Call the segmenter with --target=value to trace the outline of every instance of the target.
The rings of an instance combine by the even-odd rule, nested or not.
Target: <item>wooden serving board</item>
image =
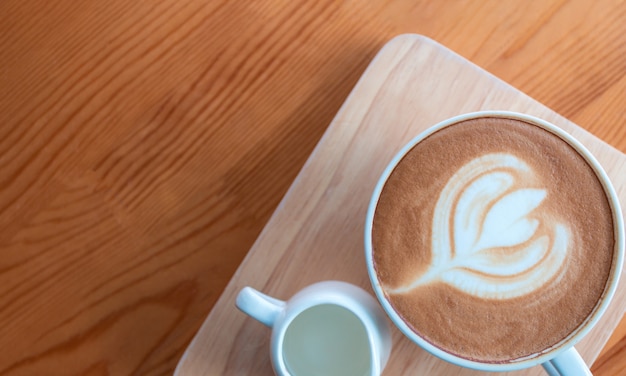
[[[234,299],[242,287],[249,285],[284,301],[306,285],[327,279],[342,280],[361,286],[372,293],[365,265],[363,245],[363,229],[367,205],[378,177],[392,157],[406,142],[425,129],[449,117],[478,110],[509,110],[530,114],[550,121],[578,138],[598,159],[611,178],[622,203],[626,202],[626,156],[531,98],[430,39],[415,35],[402,35],[391,40],[371,63],[335,118],[180,361],[175,374],[181,375],[272,374],[269,353],[270,330],[237,310]],[[392,354],[384,373],[388,375],[423,374],[447,374],[470,375],[480,373],[462,369],[433,357],[408,340],[394,327]],[[595,328],[577,347],[589,365],[593,362],[623,315],[626,305],[626,291],[623,277],[621,284],[609,309]],[[541,366],[511,374],[542,375]]]

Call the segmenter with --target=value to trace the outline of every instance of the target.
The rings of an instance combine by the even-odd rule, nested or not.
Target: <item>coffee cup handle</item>
[[[575,348],[572,347],[542,365],[549,376],[591,376],[592,374],[587,365]]]

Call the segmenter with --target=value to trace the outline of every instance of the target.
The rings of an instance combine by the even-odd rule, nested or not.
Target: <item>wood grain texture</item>
[[[68,1],[8,0],[0,2],[0,346],[0,374],[21,375],[87,375],[171,374],[187,346],[373,56],[392,36],[409,32],[426,35],[448,47],[621,150],[626,152],[626,73],[626,3],[618,0],[561,0],[517,2],[347,1],[121,1]],[[626,326],[622,323],[594,369],[598,375],[618,375],[624,372]],[[241,364],[244,375],[266,367],[267,358],[260,364]],[[260,328],[249,326],[241,337],[262,335]],[[266,344],[249,345],[248,351],[266,351]],[[325,276],[302,273],[302,282]]]

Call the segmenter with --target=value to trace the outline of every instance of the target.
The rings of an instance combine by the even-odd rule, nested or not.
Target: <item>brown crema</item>
[[[374,267],[387,299],[398,314],[419,336],[447,352],[467,359],[495,363],[509,362],[541,352],[562,341],[578,328],[592,312],[603,294],[613,264],[615,243],[612,211],[603,186],[593,169],[575,149],[559,137],[540,127],[521,120],[488,117],[463,121],[439,130],[422,140],[406,154],[390,175],[379,198],[373,221],[372,240]],[[402,293],[395,293],[390,291],[406,284],[429,268],[432,253],[439,251],[432,248],[433,215],[439,195],[452,176],[470,161],[490,153],[507,153],[525,162],[532,169],[547,194],[540,208],[567,226],[570,232],[566,260],[559,275],[531,293],[508,299],[485,299],[466,293],[445,282],[435,281]]]

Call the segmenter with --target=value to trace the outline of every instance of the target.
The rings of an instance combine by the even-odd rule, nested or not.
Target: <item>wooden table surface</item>
[[[0,350],[0,375],[151,375],[172,374],[178,360],[360,75],[381,46],[395,35],[412,32],[433,38],[626,153],[626,2],[619,0],[545,1],[255,1],[68,1],[7,0],[0,2]],[[592,369],[597,376],[626,374],[626,319],[622,321]]]

